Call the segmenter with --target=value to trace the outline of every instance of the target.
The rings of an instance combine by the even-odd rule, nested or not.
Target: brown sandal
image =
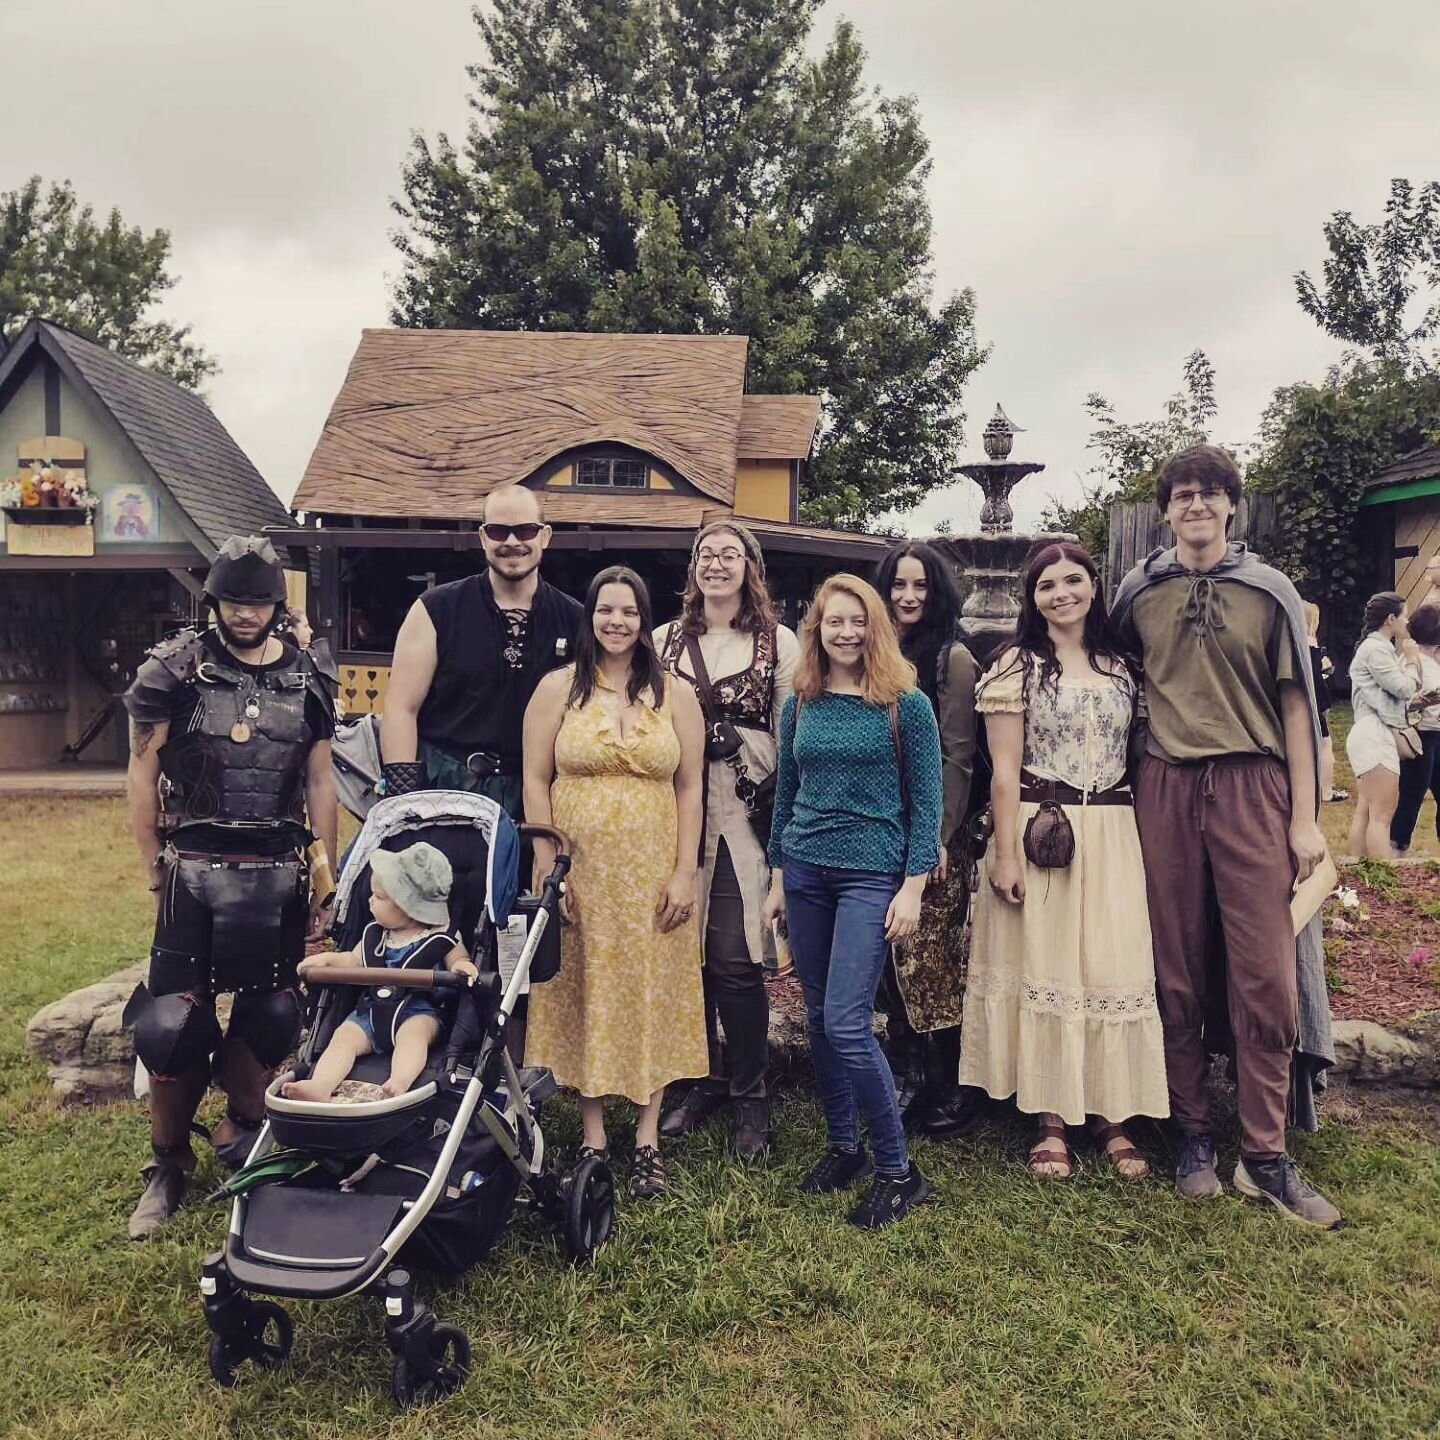
[[[1063,1181],[1071,1178],[1075,1170],[1075,1158],[1066,1138],[1065,1126],[1046,1121],[1040,1125],[1039,1138],[1030,1151],[1026,1166],[1036,1179]],[[1062,1154],[1056,1154],[1052,1149],[1046,1150],[1047,1142],[1057,1141],[1062,1145]],[[1049,1173],[1039,1166],[1065,1166],[1063,1173]]]
[[[1138,1181],[1148,1178],[1150,1171],[1148,1163],[1143,1156],[1135,1147],[1121,1125],[1106,1122],[1092,1127],[1092,1133],[1104,1157],[1123,1180]],[[1121,1168],[1138,1164],[1138,1168]]]

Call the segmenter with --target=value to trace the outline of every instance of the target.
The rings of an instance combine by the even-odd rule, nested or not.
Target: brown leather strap
[[[1038,778],[1027,771],[1022,771],[1020,794],[1021,801],[1033,803],[1053,802],[1062,805],[1112,805],[1133,806],[1133,795],[1125,781],[1104,791],[1090,791],[1087,798],[1086,792],[1061,782]]]

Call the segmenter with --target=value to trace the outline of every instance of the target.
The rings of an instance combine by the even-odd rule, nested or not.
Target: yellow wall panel
[[[341,663],[339,667],[340,683],[338,707],[342,715],[348,718],[369,714],[382,714],[391,672],[390,667],[385,665],[351,665]]]
[[[1412,608],[1419,604],[1428,588],[1425,576],[1425,567],[1429,558],[1440,552],[1440,496],[1425,496],[1396,505],[1395,524],[1395,544],[1397,548],[1412,546],[1419,547],[1417,556],[1395,560],[1395,590],[1406,596]]]
[[[736,515],[786,522],[791,518],[791,467],[787,461],[743,460],[737,461],[737,469],[734,511]]]

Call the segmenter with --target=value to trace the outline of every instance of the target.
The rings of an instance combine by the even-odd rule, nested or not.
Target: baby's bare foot
[[[289,1082],[281,1086],[281,1094],[287,1098],[308,1101],[322,1101],[330,1099],[333,1093],[331,1087],[313,1080]]]
[[[385,1095],[392,1098],[406,1093],[410,1087],[408,1083],[398,1083],[393,1079],[388,1079],[380,1086]]]

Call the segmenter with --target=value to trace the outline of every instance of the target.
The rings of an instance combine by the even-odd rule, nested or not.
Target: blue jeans
[[[886,912],[904,877],[857,870],[825,868],[787,859],[782,870],[792,954],[805,996],[810,1047],[831,1146],[849,1150],[859,1146],[859,1115],[864,1115],[878,1173],[896,1178],[907,1173],[909,1162],[892,1071],[873,1033],[874,1001],[888,950],[883,931]]]

